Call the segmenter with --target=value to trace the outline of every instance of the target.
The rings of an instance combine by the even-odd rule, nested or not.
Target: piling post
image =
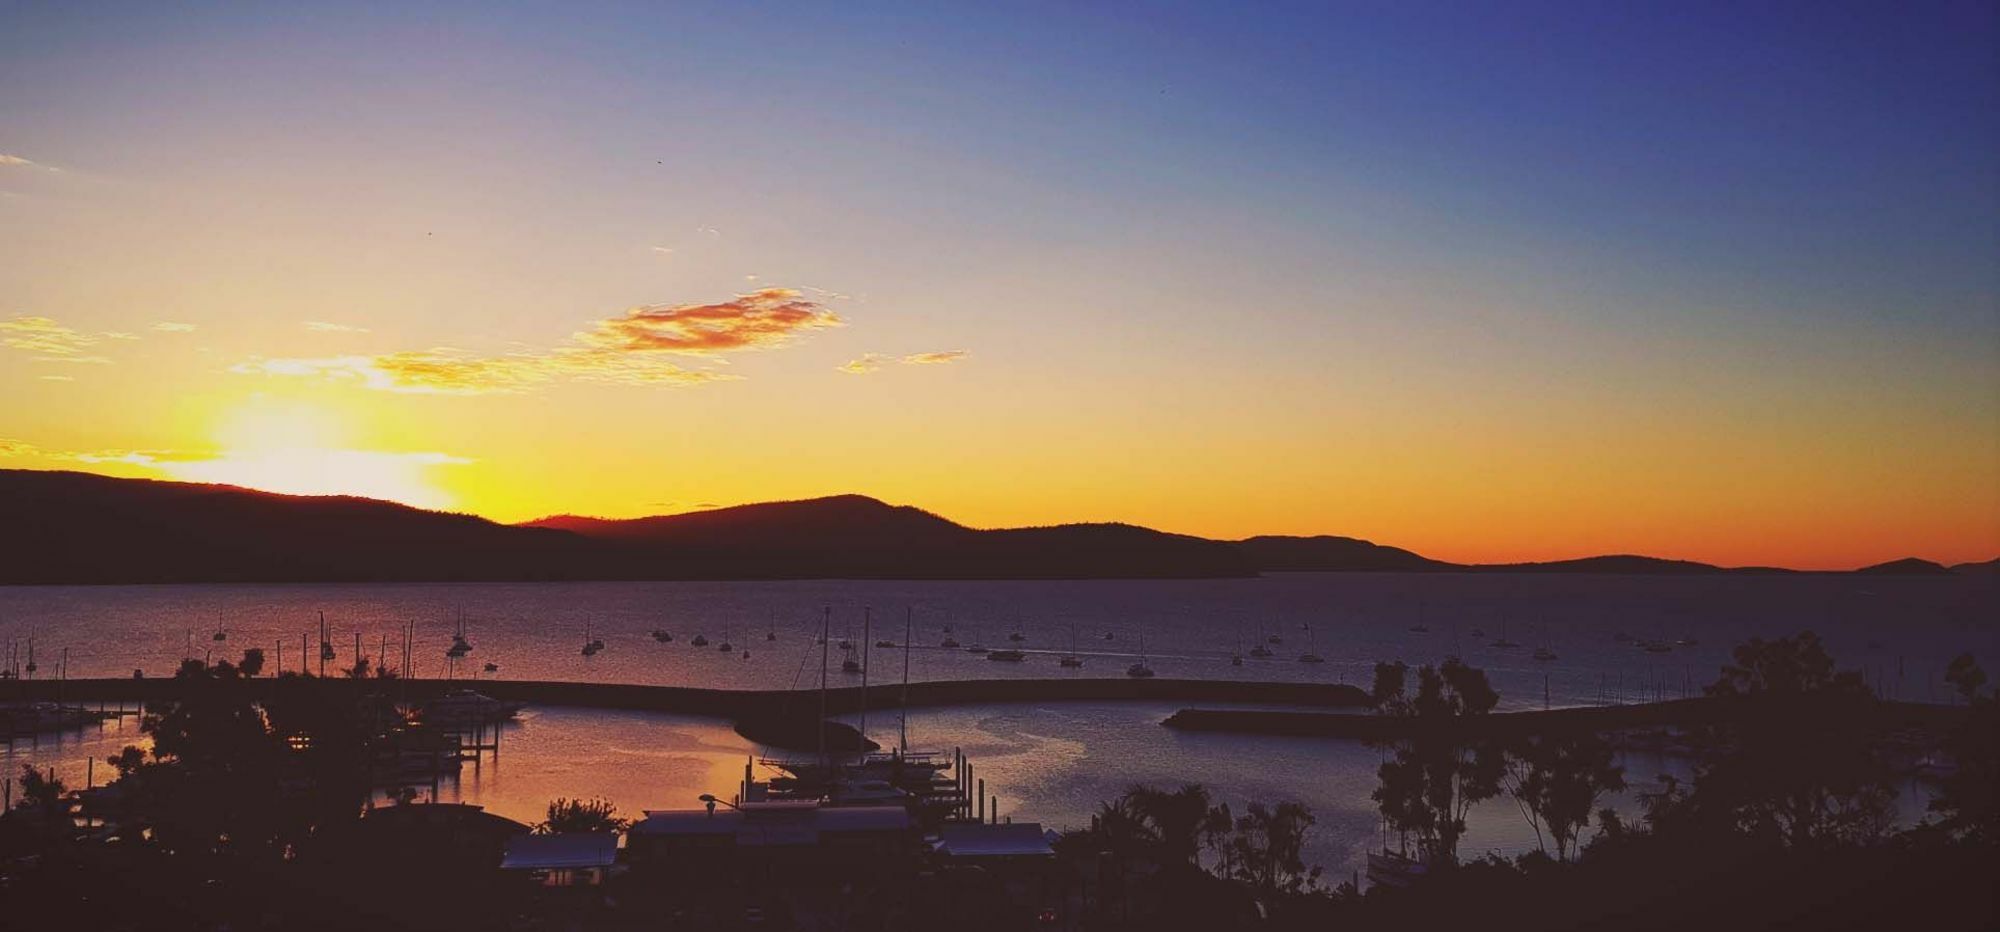
[[[985,786],[983,778],[977,781],[978,803],[977,813],[978,815],[978,821],[983,822],[986,820],[986,801]]]
[[[94,756],[87,757],[87,767],[86,790],[94,789]]]

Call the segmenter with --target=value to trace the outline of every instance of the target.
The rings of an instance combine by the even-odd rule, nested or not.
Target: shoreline
[[[1139,701],[1247,703],[1328,708],[1366,708],[1370,704],[1365,690],[1349,685],[1258,681],[1108,678],[998,679],[912,682],[868,685],[865,698],[868,709],[912,708],[1022,701]],[[453,689],[470,688],[495,698],[545,705],[699,714],[728,719],[818,708],[820,690],[732,690],[689,687],[547,681],[303,678],[241,680],[241,686],[260,696],[274,689],[305,686],[358,693],[388,691],[410,701],[424,701]],[[166,677],[77,679],[62,681],[17,681],[0,685],[0,702],[12,700],[143,702],[170,700],[180,693],[181,680]],[[863,709],[862,686],[828,687],[825,708],[829,714],[845,714]]]

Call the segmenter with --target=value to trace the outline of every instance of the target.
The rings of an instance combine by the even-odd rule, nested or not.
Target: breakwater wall
[[[1366,708],[1369,699],[1363,690],[1348,685],[1170,679],[1077,678],[940,681],[870,685],[865,694],[868,708],[921,707],[1025,701],[1134,701],[1238,703],[1326,708]],[[747,715],[818,711],[819,690],[733,690],[629,684],[490,680],[275,679],[266,677],[233,683],[255,697],[280,686],[289,689],[305,684],[334,693],[385,692],[400,700],[420,702],[456,688],[473,688],[490,696],[542,705],[671,712],[735,718]],[[78,679],[63,681],[19,681],[0,685],[0,699],[61,699],[66,702],[155,702],[175,699],[188,685],[171,677],[136,679]],[[825,703],[828,713],[847,713],[863,708],[863,689],[857,685],[828,688]]]

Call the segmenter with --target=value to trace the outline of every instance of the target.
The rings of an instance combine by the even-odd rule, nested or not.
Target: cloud
[[[836,368],[840,371],[857,375],[869,374],[880,370],[889,357],[875,353],[867,353],[862,356]]]
[[[670,255],[675,252],[674,248],[661,245],[656,245],[649,248],[654,252],[663,255]]]
[[[303,324],[305,329],[312,332],[329,333],[367,333],[372,332],[367,328],[322,321],[308,321]]]
[[[59,167],[42,163],[23,157],[7,153],[0,153],[0,168],[23,168],[36,169],[57,174],[62,171]]]
[[[30,316],[18,316],[10,320],[0,321],[0,345],[34,354],[38,360],[83,363],[109,363],[108,359],[85,352],[100,342],[100,337],[81,333],[49,318]]]
[[[75,381],[74,376],[53,374],[45,374],[38,377],[42,380],[62,382],[70,382]]]
[[[190,323],[163,321],[152,325],[150,329],[159,332],[174,332],[178,333],[191,332],[197,329],[195,325]]]
[[[969,356],[969,351],[963,350],[950,350],[919,353],[903,356],[900,361],[905,364],[922,365],[935,365],[956,362]]]
[[[555,353],[483,357],[448,348],[409,351],[373,356],[346,356],[311,359],[258,359],[232,366],[231,373],[273,376],[315,376],[354,381],[369,389],[403,393],[463,395],[524,393],[559,379],[598,383],[634,385],[686,385],[733,380],[741,377],[711,371],[691,370],[655,359],[645,359],[566,348]]]
[[[692,369],[666,361],[662,356],[692,356],[719,363],[721,354],[781,347],[812,331],[843,325],[838,316],[793,290],[769,287],[711,305],[645,305],[597,322],[550,350],[484,355],[447,347],[375,355],[314,358],[258,358],[233,366],[231,372],[272,376],[313,376],[352,380],[370,389],[415,393],[470,394],[525,392],[556,380],[633,385],[694,385],[740,378],[710,369]]]
[[[214,459],[216,454],[154,449],[148,450],[112,449],[80,451],[48,450],[23,441],[0,439],[0,457],[34,457],[57,461],[91,464],[122,464],[146,467],[156,467],[168,464],[195,462]]]
[[[289,377],[312,376],[355,381],[370,389],[421,394],[466,394],[519,392],[548,378],[537,357],[476,357],[447,347],[423,351],[407,351],[375,356],[257,359],[231,366],[231,373]]]
[[[899,357],[893,357],[879,353],[867,353],[836,368],[840,371],[857,375],[863,375],[876,372],[892,361],[906,365],[937,365],[951,363],[970,356],[966,350],[951,350],[910,354]]]
[[[652,305],[633,308],[621,316],[598,322],[591,330],[573,335],[577,344],[594,350],[617,352],[661,352],[700,356],[733,351],[778,347],[809,331],[843,325],[843,321],[834,313],[790,288],[764,288],[721,303],[701,305]]]

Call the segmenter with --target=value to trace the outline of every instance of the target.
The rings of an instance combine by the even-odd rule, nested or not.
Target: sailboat
[[[1062,656],[1059,661],[1060,666],[1066,668],[1080,668],[1084,665],[1082,658],[1076,654],[1076,630],[1074,625],[1071,625],[1070,652]]]
[[[1491,643],[1492,647],[1503,649],[1510,649],[1520,647],[1519,643],[1513,641],[1508,638],[1506,634],[1506,622],[1504,617],[1501,623],[1501,632],[1499,637]]]
[[[1545,625],[1539,630],[1541,634],[1540,643],[1533,653],[1533,660],[1546,662],[1557,660],[1557,655],[1547,646]]]
[[[1319,655],[1314,651],[1315,641],[1313,630],[1308,626],[1306,629],[1309,641],[1308,650],[1297,658],[1299,662],[1310,663],[1319,663],[1324,662],[1324,658]]]
[[[696,647],[708,647],[709,641],[704,634],[699,633],[691,639],[690,644]]]
[[[1143,635],[1140,635],[1140,660],[1128,667],[1127,672],[1128,677],[1139,678],[1152,678],[1156,672],[1148,665]]]
[[[212,641],[219,642],[225,641],[227,637],[226,631],[222,619],[222,612],[218,609],[218,623],[216,631],[212,635]]]
[[[592,637],[589,623],[586,619],[585,639],[581,649],[582,656],[593,656],[603,649],[603,641]]]
[[[851,643],[844,649],[846,653],[841,665],[842,673],[859,674],[864,670],[857,656]]]
[[[655,629],[650,633],[654,640],[659,643],[670,643],[673,639],[671,633],[663,629]]]
[[[726,653],[735,650],[729,638],[727,629],[725,629],[724,637],[718,646],[718,651]]]
[[[472,647],[466,638],[462,613],[456,621],[452,642],[446,652],[447,657],[454,658],[462,657],[471,651]]]

